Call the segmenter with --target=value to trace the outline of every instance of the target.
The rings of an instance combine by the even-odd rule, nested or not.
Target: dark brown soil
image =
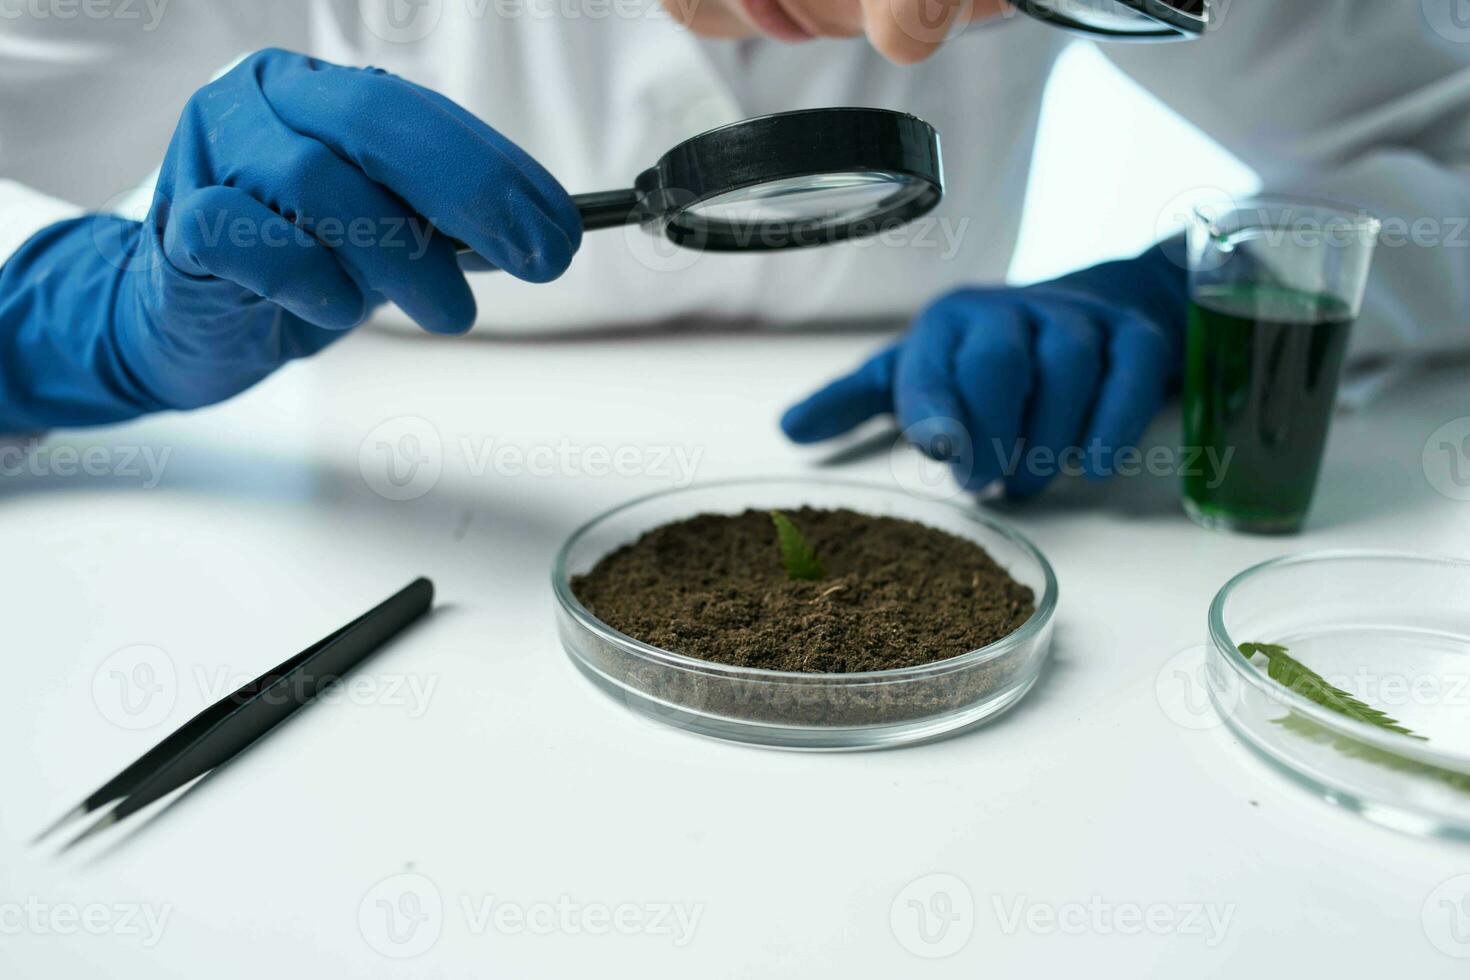
[[[752,510],[736,516],[704,515],[660,527],[603,558],[588,574],[572,579],[573,592],[594,615],[623,633],[659,647],[698,658],[733,665],[802,672],[851,672],[903,668],[955,657],[987,645],[1013,632],[1034,613],[1033,591],[1013,579],[976,543],[917,523],[848,511],[805,508],[786,512],[825,564],[826,576],[820,581],[792,581],[786,575],[770,514]]]

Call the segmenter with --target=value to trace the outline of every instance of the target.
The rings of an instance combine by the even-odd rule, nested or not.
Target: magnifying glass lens
[[[898,203],[894,199],[910,200],[914,180],[898,175],[874,172],[856,172],[791,177],[730,191],[691,206],[686,212],[700,221],[742,225],[752,225],[818,221],[827,224],[846,223],[871,218]]]
[[[1055,25],[1092,35],[1121,40],[1177,40],[1197,37],[1209,27],[1212,14],[1212,0],[1012,0],[1013,4],[1026,13]]]
[[[1157,22],[1113,0],[1093,0],[1089,2],[1061,4],[1061,9],[1072,17],[1083,28],[1119,34],[1142,33],[1146,34],[1156,32],[1158,28]]]
[[[880,171],[856,170],[849,172],[813,174],[779,178],[715,194],[687,205],[671,221],[673,232],[683,240],[700,242],[701,247],[721,249],[770,249],[835,242],[875,234],[894,224],[901,224],[933,206],[939,196],[932,182],[917,176]]]

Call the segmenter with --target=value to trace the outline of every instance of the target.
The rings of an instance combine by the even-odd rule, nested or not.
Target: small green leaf
[[[1238,648],[1247,659],[1258,654],[1268,658],[1267,674],[1270,678],[1295,693],[1327,709],[1357,721],[1414,738],[1425,740],[1384,712],[1331,685],[1323,678],[1289,655],[1286,647],[1277,644],[1243,643]]]
[[[780,511],[772,510],[771,517],[776,529],[784,567],[789,578],[794,581],[816,581],[825,577],[825,568],[815,552],[796,526]]]

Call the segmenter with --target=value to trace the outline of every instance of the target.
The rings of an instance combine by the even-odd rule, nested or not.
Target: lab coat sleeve
[[[45,194],[12,180],[0,179],[0,267],[17,250],[38,231],[53,224],[79,216],[84,210],[80,207]]]
[[[1104,45],[1105,53],[1123,70],[1257,171],[1267,192],[1294,193],[1362,208],[1384,220],[1384,231],[1354,342],[1354,354],[1432,354],[1470,349],[1470,36],[1454,36],[1449,9],[1457,0],[1430,0],[1409,4],[1367,0],[1335,0],[1326,3],[1219,0],[1219,28],[1197,42],[1166,45]],[[1169,174],[1183,188],[1189,182]]]

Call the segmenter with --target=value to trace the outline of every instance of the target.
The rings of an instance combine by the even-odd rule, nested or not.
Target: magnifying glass
[[[1011,0],[1012,5],[1028,15],[1056,26],[1094,37],[1128,41],[1171,41],[1198,38],[1211,27],[1215,0]]]
[[[933,210],[944,194],[938,132],[922,120],[906,113],[870,108],[832,108],[779,113],[751,118],[702,133],[679,144],[637,177],[631,189],[573,195],[586,231],[640,224],[682,247],[719,252],[754,252],[815,246],[867,237],[903,225]]]

